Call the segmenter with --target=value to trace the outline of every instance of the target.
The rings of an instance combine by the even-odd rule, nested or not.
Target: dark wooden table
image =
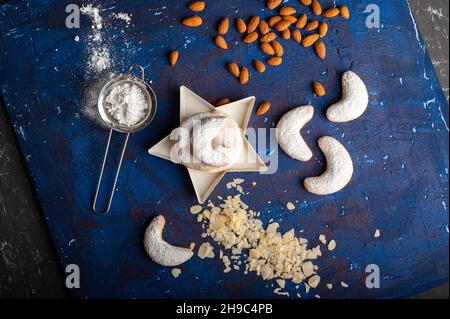
[[[69,296],[64,284],[64,272],[60,265],[41,210],[30,181],[23,159],[18,151],[14,135],[2,105],[0,105],[0,298],[63,298]],[[444,0],[410,0],[414,16],[425,39],[448,102],[449,98],[449,46],[448,42],[449,26],[449,3]],[[419,295],[420,298],[448,298],[449,289],[447,285]]]

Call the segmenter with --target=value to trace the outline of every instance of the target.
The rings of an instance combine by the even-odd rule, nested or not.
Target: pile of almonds
[[[243,35],[242,42],[248,44],[256,43],[259,39],[259,47],[268,57],[265,63],[257,59],[253,59],[253,66],[257,73],[264,73],[266,69],[266,64],[273,67],[283,64],[284,47],[278,40],[279,36],[286,41],[291,39],[306,48],[313,47],[316,54],[321,60],[325,60],[327,49],[323,40],[329,32],[329,26],[325,20],[340,16],[344,19],[350,19],[350,13],[347,6],[335,7],[324,9],[318,0],[299,0],[303,5],[310,7],[314,18],[309,17],[306,13],[298,13],[298,9],[287,5],[281,7],[283,0],[268,0],[266,3],[267,9],[278,12],[266,20],[262,19],[258,16],[254,16],[248,19],[237,18],[235,22],[236,30]],[[219,49],[228,50],[228,45],[225,37],[229,30],[230,22],[229,17],[224,17],[218,23],[216,36],[213,40]],[[249,67],[239,65],[234,60],[228,63],[228,70],[242,85],[246,85],[250,79],[250,72]],[[202,17],[195,15],[182,20],[183,25],[190,27],[200,27],[203,23]],[[206,7],[205,1],[195,1],[188,4],[188,8],[195,13],[202,12]],[[313,82],[312,87],[316,95],[323,96],[327,93],[325,88],[318,82]],[[270,110],[270,103],[266,101],[259,106],[257,113],[259,117]],[[169,55],[169,62],[173,67],[176,63],[179,55],[178,51],[172,51]],[[224,103],[223,99],[217,103]]]

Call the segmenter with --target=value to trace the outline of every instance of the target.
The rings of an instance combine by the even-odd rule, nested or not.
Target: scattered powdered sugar
[[[92,20],[91,32],[88,36],[88,53],[89,57],[87,60],[88,73],[99,73],[108,69],[113,65],[108,43],[104,39],[102,32],[105,28],[105,22],[101,14],[101,9],[98,7],[94,7],[91,3],[80,8],[81,13],[88,16]],[[121,12],[119,13],[112,13],[107,17],[117,20],[124,20],[128,27],[131,23],[131,14]]]
[[[80,12],[87,15],[91,18],[92,22],[92,33],[88,36],[89,40],[88,52],[89,56],[88,63],[88,71],[100,72],[105,70],[111,66],[109,48],[103,43],[103,39],[101,31],[103,27],[103,20],[100,14],[100,9],[92,6],[90,3],[89,5],[81,7]]]
[[[105,106],[107,111],[119,124],[127,126],[132,126],[141,122],[146,116],[148,108],[147,101],[142,89],[138,86],[130,83],[124,83],[122,84],[115,85],[107,95],[105,101],[106,102]]]
[[[117,19],[119,19],[124,21],[128,24],[127,25],[131,24],[131,14],[121,12],[119,13],[113,13],[112,16],[113,17]]]
[[[102,21],[102,17],[100,16],[100,12],[99,8],[93,7],[92,4],[88,4],[88,5],[81,7],[80,12],[84,14],[86,14],[90,16],[94,23],[95,24],[91,27],[94,29],[94,28],[98,30],[102,29],[103,26]]]
[[[94,68],[95,70],[100,71],[106,70],[106,69],[110,67],[111,63],[109,50],[107,48],[103,47],[103,48],[93,50],[89,61],[89,66]]]
[[[116,75],[112,74],[105,77],[96,77],[89,80],[84,90],[83,103],[83,113],[87,118],[91,120],[98,125],[106,128],[106,125],[101,118],[99,113],[97,104],[100,90]]]
[[[86,35],[75,35],[74,41],[86,44],[86,55],[85,64],[86,62],[85,76],[86,83],[84,91],[82,110],[84,115],[98,125],[102,127],[106,127],[98,111],[97,103],[99,94],[104,85],[115,76],[111,71],[117,64],[117,57],[114,53],[110,38],[107,31],[115,30],[117,24],[124,24],[122,21],[126,22],[126,27],[131,26],[131,14],[123,13],[112,13],[108,10],[102,10],[101,6],[97,6],[90,4],[86,4],[80,8],[80,12],[90,20],[89,28]]]

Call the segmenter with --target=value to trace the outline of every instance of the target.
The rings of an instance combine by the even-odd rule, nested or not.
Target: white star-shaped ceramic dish
[[[199,203],[203,204],[217,185],[227,172],[262,172],[268,170],[265,164],[250,144],[244,133],[246,131],[255,101],[255,97],[250,97],[216,108],[190,90],[186,87],[182,86],[180,89],[180,125],[188,118],[197,113],[204,112],[213,112],[218,110],[226,114],[236,121],[242,130],[243,134],[242,136],[244,144],[239,160],[230,168],[222,172],[213,173],[188,169],[189,174],[193,184]],[[169,135],[154,146],[149,150],[149,154],[171,161],[170,154],[170,150],[176,141],[172,141]]]

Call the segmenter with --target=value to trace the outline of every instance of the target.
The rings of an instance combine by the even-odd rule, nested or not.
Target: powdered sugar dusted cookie
[[[295,108],[284,115],[279,122],[277,126],[277,139],[280,146],[289,156],[300,161],[309,161],[313,155],[310,149],[300,134],[301,129],[312,119],[314,112],[314,108],[308,105]]]
[[[353,165],[351,157],[345,148],[340,142],[333,138],[328,136],[326,136],[319,139],[318,144],[320,148],[323,152],[326,158],[327,163],[327,167],[325,171],[321,176],[315,177],[310,177],[305,179],[304,184],[305,187],[308,192],[319,195],[326,195],[336,193],[345,187],[351,180],[353,172]]]
[[[204,164],[215,168],[228,166],[235,163],[241,152],[243,144],[242,132],[237,123],[232,119],[226,116],[222,116],[214,116],[202,121],[200,129],[194,130],[192,135],[193,151],[194,157],[199,159]]]
[[[171,157],[173,161],[183,164],[189,168],[202,171],[215,172],[223,171],[235,164],[241,153],[243,146],[243,134],[238,124],[232,119],[222,112],[206,113],[198,113],[185,120],[182,125],[171,133],[171,138],[177,141],[171,152]]]
[[[154,218],[146,230],[144,237],[144,246],[147,253],[154,262],[163,266],[167,266],[171,267],[180,265],[188,260],[193,256],[193,252],[189,249],[180,247],[173,246],[166,242],[162,237],[163,230],[165,225],[165,218],[161,215]]]
[[[364,113],[368,106],[368,93],[365,85],[361,78],[356,73],[349,71],[342,74],[342,99],[328,108],[327,113],[327,118],[333,122],[348,122],[357,119]]]

